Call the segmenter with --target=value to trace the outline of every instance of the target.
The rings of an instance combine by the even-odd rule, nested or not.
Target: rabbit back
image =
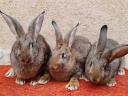
[[[72,48],[76,50],[78,54],[76,54],[76,61],[80,63],[77,64],[81,64],[82,69],[84,69],[84,65],[86,61],[87,57],[89,53],[90,47],[91,49],[91,44],[87,38],[82,36],[76,36],[74,41],[72,45]]]

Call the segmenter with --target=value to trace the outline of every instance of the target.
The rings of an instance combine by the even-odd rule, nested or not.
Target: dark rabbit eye
[[[30,45],[33,49],[34,46],[34,43],[32,42],[31,41]]]
[[[63,54],[62,52],[62,58],[66,57],[65,56],[64,52]]]
[[[31,43],[32,47],[34,47],[34,43]]]

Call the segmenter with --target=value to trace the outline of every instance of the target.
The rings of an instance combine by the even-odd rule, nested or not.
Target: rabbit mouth
[[[21,59],[21,64],[25,65],[29,63],[30,63],[31,59],[30,61],[30,58],[26,58],[28,59]]]
[[[33,63],[20,63],[23,65],[31,65]]]
[[[104,84],[106,77],[105,76],[101,77],[96,79],[97,78],[90,78],[93,83],[98,84]]]
[[[31,63],[28,63],[22,62],[21,65],[27,65]]]

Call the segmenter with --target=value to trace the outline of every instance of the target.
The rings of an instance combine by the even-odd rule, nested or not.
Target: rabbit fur
[[[56,46],[53,51],[52,54],[52,55],[49,61],[49,71],[51,75],[52,78],[59,81],[69,81],[69,82],[66,86],[67,89],[72,90],[77,90],[79,88],[79,84],[78,80],[84,70],[84,64],[86,60],[87,55],[90,48],[91,44],[88,39],[82,36],[75,36],[77,29],[78,25],[79,27],[79,22],[69,33],[68,32],[64,38],[63,38],[61,33],[58,27],[58,26],[55,21],[52,21],[52,24],[55,30],[56,40]]]
[[[39,14],[36,18],[34,18],[30,24],[28,29],[28,33],[25,33],[22,27],[18,21],[12,17],[2,12],[0,12],[2,16],[8,25],[11,31],[15,36],[16,37],[16,41],[14,43],[12,47],[11,54],[10,53],[11,64],[12,68],[5,74],[7,77],[16,75],[16,83],[22,85],[28,80],[32,81],[31,82],[30,84],[35,85],[39,83],[45,83],[49,80],[45,79],[49,77],[48,72],[46,72],[48,68],[47,63],[51,55],[51,50],[48,44],[42,35],[40,34],[39,33],[41,29],[44,18],[44,12],[45,14],[44,10],[43,12]],[[42,76],[44,75],[45,77]]]
[[[122,45],[118,44],[119,43],[114,40],[110,39],[107,38],[107,29],[108,29],[107,25],[103,25],[100,32],[99,40],[93,44],[92,45],[88,56],[87,59],[85,66],[85,77],[92,82],[96,84],[106,84],[111,87],[116,85],[115,77],[117,73],[121,75],[123,75],[125,74],[124,67],[125,65],[124,58],[123,56],[127,54],[128,54],[128,45],[126,44]]]

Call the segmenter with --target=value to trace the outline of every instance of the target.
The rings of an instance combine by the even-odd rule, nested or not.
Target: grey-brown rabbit
[[[92,82],[98,84],[106,84],[111,87],[111,86],[115,86],[116,84],[115,76],[117,73],[121,75],[124,75],[125,73],[124,67],[125,63],[124,61],[124,57],[121,56],[123,56],[127,54],[128,54],[128,45],[120,45],[115,41],[111,39],[107,39],[107,25],[103,25],[101,29],[99,38],[98,42],[95,42],[92,46],[87,59],[85,66],[85,77]]]
[[[79,88],[79,84],[78,80],[79,78],[82,74],[84,67],[85,60],[87,56],[91,45],[90,44],[89,40],[87,38],[80,36],[75,36],[77,28],[80,25],[78,24],[63,38],[61,33],[55,21],[52,21],[52,24],[55,30],[56,40],[56,46],[52,53],[52,55],[49,61],[49,71],[53,79],[60,81],[69,81],[69,82],[66,86],[67,89],[72,90],[77,90]]]
[[[43,84],[47,83],[50,77],[48,73],[49,72],[46,72],[48,68],[47,63],[49,59],[50,55],[51,57],[51,52],[50,48],[48,44],[45,40],[43,36],[39,34],[44,18],[44,13],[46,12],[43,12],[40,14],[35,18],[33,20],[30,25],[28,29],[28,33],[25,33],[22,27],[18,21],[12,17],[2,12],[0,12],[0,13],[3,17],[8,25],[12,33],[15,35],[16,39],[15,43],[13,45],[12,50],[10,55],[11,63],[12,67],[6,74],[7,77],[12,76],[16,74],[16,83],[22,85],[27,81],[25,80],[29,80],[32,82],[29,84],[34,85],[39,84]]]

